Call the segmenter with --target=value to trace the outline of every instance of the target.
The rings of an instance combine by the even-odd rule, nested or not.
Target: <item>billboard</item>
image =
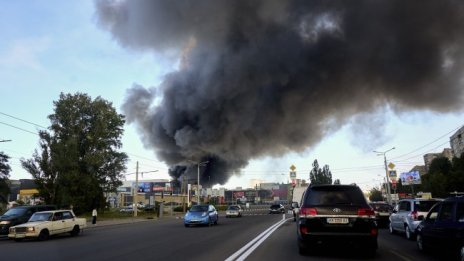
[[[420,176],[419,171],[410,171],[412,172],[407,172],[401,173],[400,177],[402,185],[406,185],[421,184],[421,180]]]

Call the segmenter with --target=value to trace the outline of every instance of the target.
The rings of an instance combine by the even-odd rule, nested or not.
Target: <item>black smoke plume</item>
[[[201,169],[202,181],[214,184],[226,182],[233,172],[247,165],[249,160],[265,156],[280,156],[289,152],[302,151],[315,144],[325,135],[364,115],[387,108],[399,113],[417,110],[429,110],[439,112],[461,111],[463,107],[464,1],[440,0],[388,0],[348,1],[214,0],[206,1],[164,0],[113,1],[95,1],[99,26],[109,31],[122,46],[137,50],[171,54],[176,51],[180,57],[178,69],[166,75],[159,86],[147,88],[136,85],[129,89],[123,109],[129,122],[137,125],[145,144],[156,152],[157,156],[171,166],[175,176],[186,174],[192,178],[196,177],[198,167],[189,161],[201,162],[210,161]],[[182,171],[175,166],[187,166]]]

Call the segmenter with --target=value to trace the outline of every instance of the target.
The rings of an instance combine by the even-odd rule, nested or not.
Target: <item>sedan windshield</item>
[[[208,206],[192,206],[192,209],[191,207],[190,212],[204,212],[208,211]]]

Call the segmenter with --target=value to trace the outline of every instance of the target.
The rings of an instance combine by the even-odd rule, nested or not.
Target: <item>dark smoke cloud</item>
[[[362,115],[373,115],[380,109],[391,108],[398,113],[415,110],[431,110],[439,112],[461,111],[463,106],[464,1],[405,1],[401,0],[337,1],[257,1],[217,1],[157,1],[153,0],[123,1],[96,1],[98,23],[103,28],[111,32],[115,40],[125,47],[142,51],[167,52],[177,51],[179,55],[179,69],[167,75],[160,86],[149,88],[136,85],[129,89],[123,109],[129,122],[137,125],[147,146],[156,151],[157,156],[173,167],[173,176],[187,174],[195,178],[197,168],[187,161],[210,161],[202,170],[202,181],[213,183],[225,183],[233,171],[245,167],[250,159],[266,156],[279,156],[289,152],[302,151],[318,142],[325,135],[352,121],[359,126]],[[187,166],[184,170],[174,166]]]

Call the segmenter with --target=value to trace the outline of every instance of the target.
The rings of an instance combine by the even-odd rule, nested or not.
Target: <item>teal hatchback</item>
[[[184,223],[185,227],[188,227],[192,225],[204,225],[211,226],[212,224],[217,225],[218,223],[218,215],[217,211],[213,205],[193,205],[187,212],[184,217]]]

